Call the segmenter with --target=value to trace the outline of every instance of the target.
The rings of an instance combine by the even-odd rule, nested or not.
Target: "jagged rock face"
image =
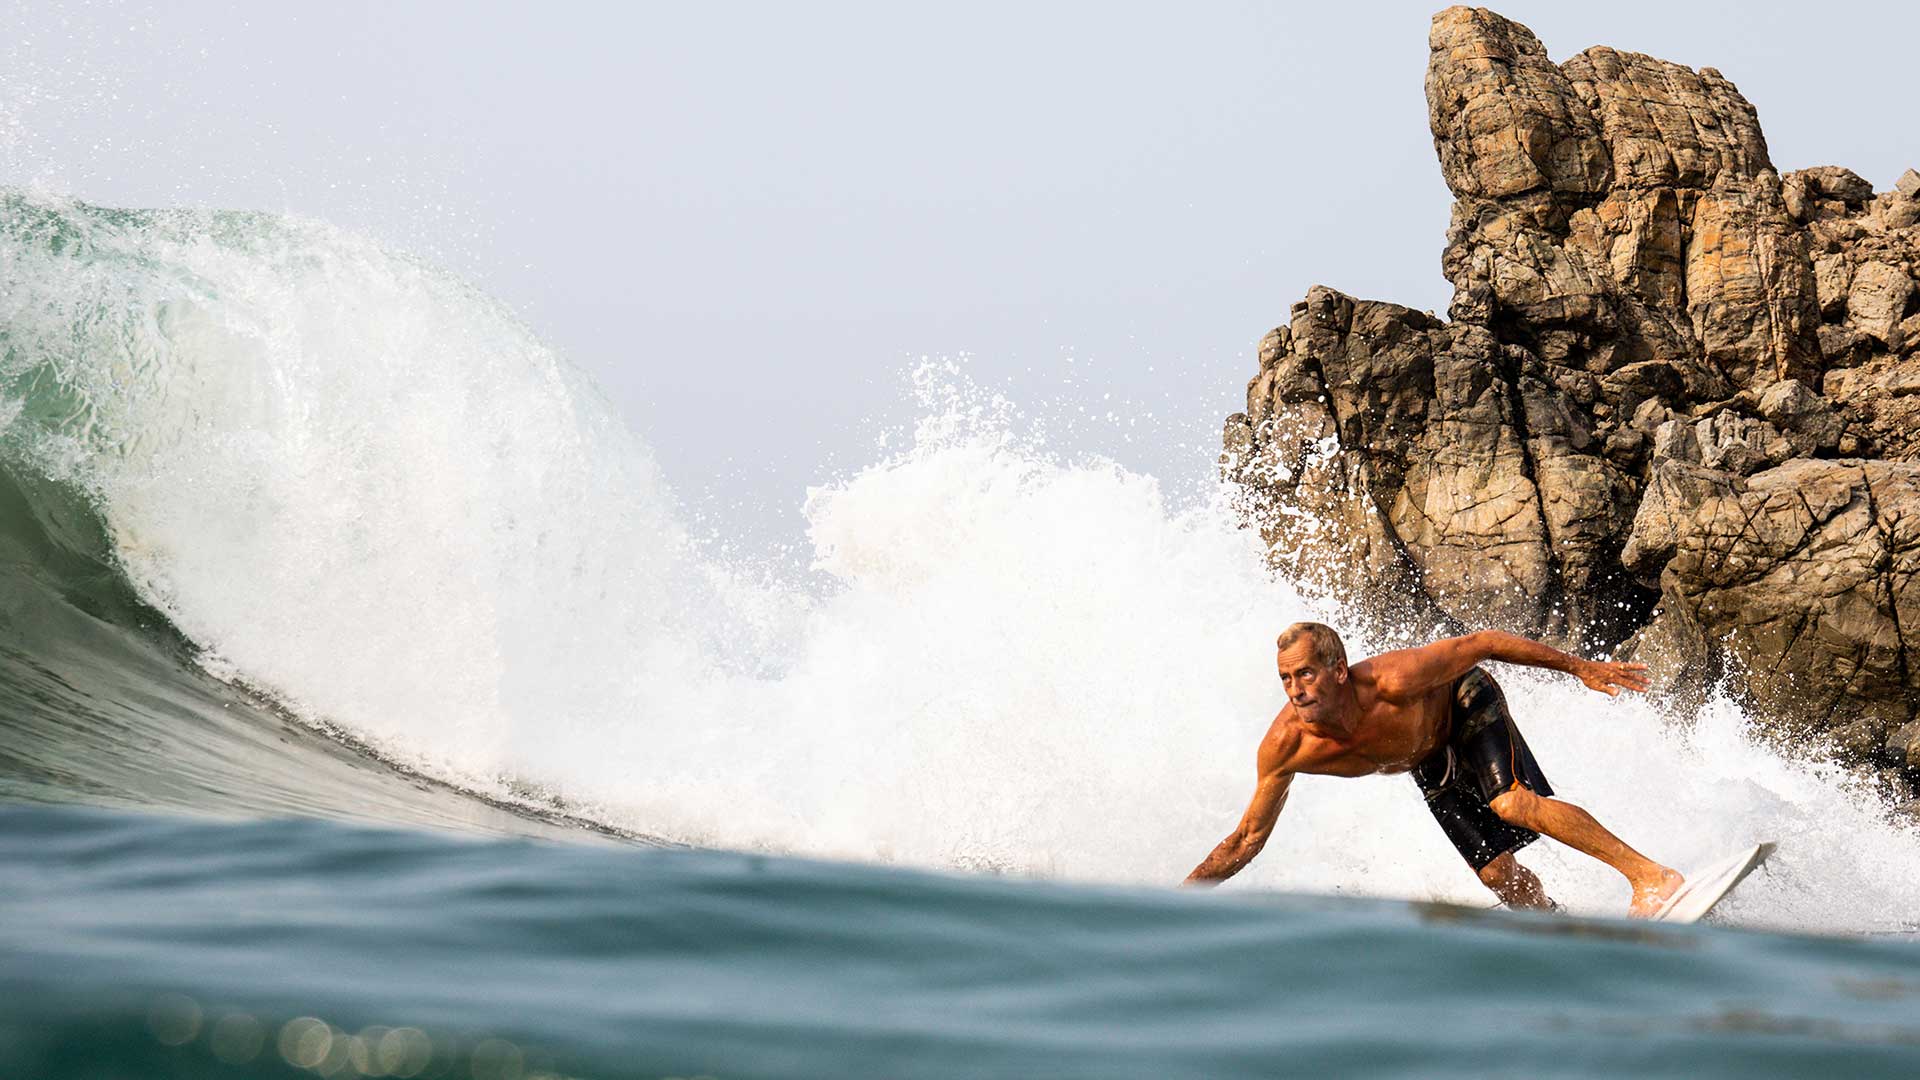
[[[1528,29],[1483,9],[1448,8],[1433,19],[1425,95],[1442,174],[1456,198],[1441,267],[1456,289],[1447,320],[1317,287],[1262,344],[1246,412],[1228,420],[1227,457],[1279,562],[1374,610],[1462,625],[1498,625],[1581,646],[1633,642],[1707,671],[1730,659],[1752,673],[1756,699],[1848,734],[1841,743],[1890,765],[1906,762],[1897,731],[1914,732],[1920,675],[1894,622],[1911,575],[1909,548],[1832,540],[1831,532],[1878,522],[1892,538],[1920,518],[1920,490],[1894,462],[1920,462],[1920,172],[1883,194],[1844,168],[1775,173],[1755,110],[1722,74],[1596,46],[1556,66]],[[1718,548],[1730,516],[1817,481],[1827,498],[1877,505],[1821,519],[1814,544],[1788,523]],[[1750,579],[1729,575],[1718,555],[1773,567]],[[1798,705],[1782,690],[1789,678],[1819,690]]]
[[[1914,728],[1910,662],[1920,658],[1920,591],[1910,587],[1920,568],[1920,463],[1799,458],[1747,478],[1677,462],[1662,463],[1650,484],[1623,560],[1631,569],[1658,577],[1663,587],[1663,618],[1687,627],[1691,641],[1676,658],[1693,665],[1706,660],[1706,641],[1728,651],[1740,664],[1756,702],[1770,714],[1827,736],[1835,746],[1857,760],[1881,760],[1898,767],[1920,766],[1920,729]]]
[[[1841,444],[1841,452],[1867,454],[1908,461],[1920,460],[1920,280],[1920,173],[1908,169],[1893,191],[1875,195],[1864,180],[1843,168],[1823,167],[1787,174],[1784,185],[1795,220],[1804,226],[1815,269],[1823,322],[1818,331],[1823,372],[1820,386],[1824,395],[1844,408],[1852,437]]]
[[[1807,375],[1818,352],[1816,290],[1801,234],[1790,217],[1753,107],[1713,68],[1698,72],[1644,56],[1595,47],[1556,67],[1529,30],[1484,10],[1452,8],[1434,19],[1427,85],[1429,116],[1445,176],[1457,199],[1443,266],[1456,288],[1453,316],[1492,324],[1548,362],[1604,373],[1637,361],[1674,364],[1695,397],[1725,397],[1726,388]],[[1487,131],[1505,117],[1511,127]]]
[[[1366,605],[1404,615],[1473,616],[1545,636],[1564,637],[1568,626],[1603,621],[1591,602],[1623,578],[1616,557],[1633,509],[1631,481],[1602,454],[1587,418],[1599,392],[1595,380],[1553,371],[1522,349],[1501,344],[1484,326],[1441,321],[1397,305],[1357,300],[1317,287],[1295,309],[1293,321],[1262,343],[1262,374],[1249,386],[1249,416],[1261,417],[1258,427],[1242,419],[1229,425],[1229,447],[1245,455],[1242,476],[1306,513],[1269,517],[1267,538],[1301,577],[1327,571],[1326,586],[1360,581]]]

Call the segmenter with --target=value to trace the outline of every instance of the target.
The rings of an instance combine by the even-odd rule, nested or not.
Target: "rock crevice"
[[[1485,9],[1451,7],[1433,18],[1425,89],[1441,174],[1455,198],[1440,265],[1455,289],[1446,319],[1316,286],[1262,345],[1245,412],[1228,419],[1227,461],[1280,565],[1372,613],[1409,628],[1497,625],[1581,648],[1626,648],[1658,664],[1679,685],[1738,671],[1757,711],[1907,783],[1920,778],[1920,683],[1908,635],[1920,631],[1920,599],[1909,587],[1920,566],[1920,174],[1910,170],[1886,193],[1839,166],[1776,172],[1755,109],[1721,73],[1596,46],[1555,65],[1530,30]]]

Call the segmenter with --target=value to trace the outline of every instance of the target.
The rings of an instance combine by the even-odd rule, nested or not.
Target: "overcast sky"
[[[1434,159],[1421,92],[1431,3],[1314,5],[906,4],[15,4],[0,19],[0,161],[6,183],[37,183],[104,205],[250,207],[320,217],[425,254],[480,282],[601,383],[689,501],[742,502],[791,525],[804,487],[871,460],[880,426],[905,419],[902,375],[917,357],[970,354],[973,377],[1042,405],[1093,401],[1156,421],[1130,444],[1097,425],[1079,440],[1170,479],[1201,473],[1253,367],[1252,346],[1313,283],[1443,311],[1450,293],[1437,268],[1449,200]],[[1777,168],[1844,163],[1884,189],[1920,158],[1911,57],[1920,19],[1911,3],[1838,11],[1809,4],[1527,3],[1497,9],[1531,26],[1558,60],[1596,43],[1723,71],[1758,107]]]

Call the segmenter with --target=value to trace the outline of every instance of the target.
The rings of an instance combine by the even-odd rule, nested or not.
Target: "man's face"
[[[1277,668],[1290,703],[1303,720],[1313,722],[1333,716],[1334,697],[1345,682],[1346,666],[1337,662],[1331,665],[1324,665],[1315,657],[1311,641],[1303,639],[1277,652]]]

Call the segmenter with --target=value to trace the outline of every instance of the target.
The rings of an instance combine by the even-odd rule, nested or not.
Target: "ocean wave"
[[[5,623],[9,700],[65,741],[61,755],[13,767],[16,797],[101,799],[253,812],[263,809],[450,821],[499,811],[459,808],[448,788],[684,843],[1110,881],[1175,881],[1233,824],[1251,786],[1252,750],[1277,704],[1268,642],[1294,618],[1353,621],[1269,571],[1227,488],[1181,503],[1152,478],[1053,446],[1020,427],[1019,411],[937,365],[916,373],[924,420],[897,452],[807,493],[811,577],[707,550],[682,523],[652,457],[586,381],[497,303],[446,273],[325,225],[258,214],[112,211],[15,192],[0,205],[0,453],[21,512],[5,529],[19,586]],[[1727,696],[1679,723],[1645,701],[1608,701],[1556,677],[1502,674],[1531,744],[1558,788],[1656,857],[1683,865],[1749,839],[1781,840],[1772,875],[1744,887],[1730,910],[1749,921],[1826,928],[1896,925],[1920,907],[1915,836],[1841,769],[1762,746]],[[1485,902],[1404,777],[1335,782],[1306,780],[1266,853],[1242,878],[1256,888]],[[1624,907],[1625,886],[1599,865],[1544,844],[1526,856],[1576,911]]]

